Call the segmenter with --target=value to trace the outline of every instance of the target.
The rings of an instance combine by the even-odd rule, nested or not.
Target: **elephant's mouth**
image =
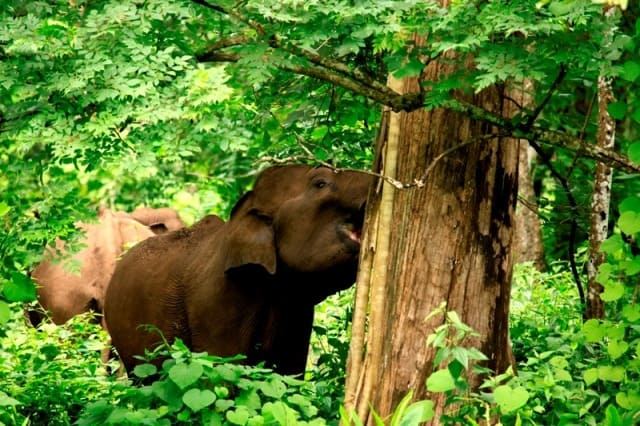
[[[361,243],[362,227],[356,225],[352,223],[343,223],[338,226],[338,233],[345,244],[350,248],[358,251]]]

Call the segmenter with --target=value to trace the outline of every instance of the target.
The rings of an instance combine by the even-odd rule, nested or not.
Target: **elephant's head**
[[[132,212],[130,216],[137,221],[147,226],[157,235],[184,228],[186,226],[176,211],[170,208],[158,208],[140,207]]]
[[[272,167],[262,172],[256,181],[253,190],[244,195],[232,210],[227,254],[226,271],[251,265],[260,267],[269,274],[292,278],[283,280],[311,294],[315,302],[352,284],[355,278],[364,214],[364,207],[372,177],[363,173],[348,171],[337,172],[326,167],[313,167],[302,165]]]

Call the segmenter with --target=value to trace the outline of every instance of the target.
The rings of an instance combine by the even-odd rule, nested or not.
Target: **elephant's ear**
[[[226,235],[226,243],[225,247],[226,253],[225,272],[247,266],[260,266],[270,274],[274,274],[276,270],[276,250],[273,230],[270,217],[252,207],[253,193],[249,192],[243,196],[233,209],[229,223],[229,231]]]

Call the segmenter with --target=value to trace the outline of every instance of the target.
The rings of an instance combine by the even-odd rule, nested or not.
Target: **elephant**
[[[149,226],[135,219],[135,215],[122,212],[114,212],[102,206],[98,213],[99,222],[94,224],[77,224],[78,228],[86,233],[81,242],[86,246],[69,259],[60,261],[65,252],[65,242],[57,238],[54,248],[46,247],[43,259],[30,274],[36,285],[38,301],[44,310],[49,311],[52,321],[56,324],[61,324],[78,314],[92,310],[101,315],[104,301],[104,295],[119,256],[131,245],[156,235],[152,230],[159,232],[170,227],[177,229],[182,222],[175,211],[168,209],[159,209],[156,215],[152,217],[153,209],[135,210],[147,214]],[[45,316],[41,311],[31,309],[27,314],[32,325],[38,325]],[[163,214],[168,218],[168,226],[162,225],[160,219]],[[73,271],[73,265],[78,263],[79,271]]]
[[[252,189],[243,195],[232,209],[229,221],[204,224],[198,223],[191,229],[169,233],[142,242],[128,252],[117,266],[105,296],[105,320],[115,348],[129,373],[141,361],[138,356],[166,341],[170,342],[179,337],[191,350],[223,357],[244,354],[244,364],[263,363],[281,374],[300,374],[305,369],[315,305],[330,295],[353,284],[356,277],[365,203],[374,177],[357,171],[336,171],[327,167],[313,167],[305,165],[281,165],[268,168],[259,174]]]
[[[119,212],[116,214],[120,215],[124,214],[126,218],[128,216],[147,226],[156,234],[160,234],[184,228],[186,226],[178,214],[175,210],[166,207],[160,208],[140,207],[129,214]]]

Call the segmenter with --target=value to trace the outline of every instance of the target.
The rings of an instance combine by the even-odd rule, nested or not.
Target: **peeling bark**
[[[600,252],[601,243],[607,238],[612,176],[612,168],[602,163],[596,163],[590,218],[589,257],[587,268],[588,281],[587,286],[587,297],[584,318],[604,318],[604,304],[600,296],[603,290],[603,286],[596,281],[596,277],[599,266],[605,261],[605,254]],[[613,149],[615,142],[615,120],[608,114],[608,105],[614,100],[610,80],[602,75],[598,79],[598,122],[597,145],[607,149]]]

